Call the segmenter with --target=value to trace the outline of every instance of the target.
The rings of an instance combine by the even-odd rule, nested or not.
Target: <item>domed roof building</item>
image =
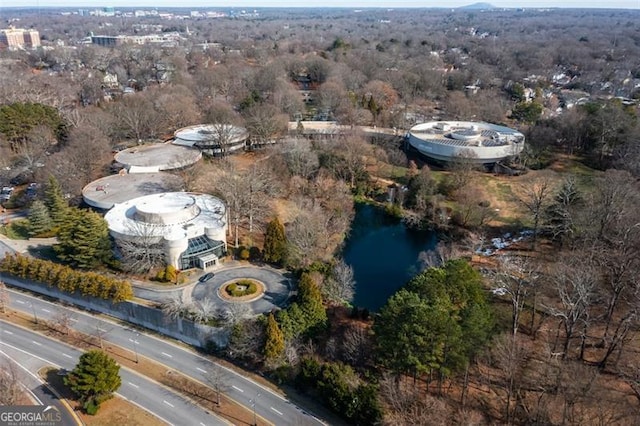
[[[177,145],[197,148],[207,155],[213,156],[224,155],[244,148],[249,135],[247,129],[229,124],[201,124],[178,129],[174,134],[173,144]]]
[[[419,124],[411,128],[408,134],[408,144],[427,157],[442,162],[448,162],[462,156],[475,163],[482,164],[488,164],[495,163],[506,158],[516,156],[523,150],[525,138],[523,134],[516,130],[507,127],[481,122],[447,121],[436,121]]]
[[[111,234],[115,240],[124,240],[132,242],[160,244],[164,251],[166,262],[180,270],[195,268],[207,269],[217,264],[226,251],[226,236],[227,228],[226,207],[223,201],[211,195],[185,192],[168,192],[140,197],[116,205],[104,215]]]

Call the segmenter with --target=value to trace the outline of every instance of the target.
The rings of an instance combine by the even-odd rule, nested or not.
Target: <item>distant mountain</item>
[[[476,3],[464,6],[459,7],[458,9],[463,10],[482,10],[495,9],[496,7],[489,3],[478,2],[480,3]]]

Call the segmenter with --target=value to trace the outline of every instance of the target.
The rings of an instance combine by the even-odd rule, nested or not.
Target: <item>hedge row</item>
[[[70,267],[44,260],[17,255],[8,255],[0,261],[0,271],[18,277],[47,284],[50,287],[55,287],[59,290],[68,293],[78,292],[84,296],[93,296],[116,303],[131,299],[133,295],[133,291],[129,282],[115,279],[92,272],[84,272],[75,270]]]

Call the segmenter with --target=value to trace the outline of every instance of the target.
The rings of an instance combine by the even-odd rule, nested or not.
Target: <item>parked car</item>
[[[209,281],[210,279],[214,277],[215,274],[211,272],[210,272],[203,275],[199,278],[199,282],[201,282],[201,283]]]

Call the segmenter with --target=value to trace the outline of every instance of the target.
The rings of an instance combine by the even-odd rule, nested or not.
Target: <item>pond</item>
[[[343,256],[345,260],[353,269],[356,282],[355,306],[375,311],[379,310],[391,295],[419,271],[420,263],[418,259],[420,252],[433,249],[437,242],[436,232],[409,230],[403,223],[386,215],[382,209],[368,204],[357,204],[355,217],[352,226],[351,233],[344,247]]]

